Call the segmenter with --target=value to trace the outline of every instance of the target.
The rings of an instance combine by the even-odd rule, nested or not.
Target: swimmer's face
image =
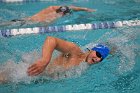
[[[100,57],[99,58],[96,52],[97,51],[92,51],[92,49],[89,55],[88,54],[86,61],[90,64],[94,64],[99,62],[103,59]]]

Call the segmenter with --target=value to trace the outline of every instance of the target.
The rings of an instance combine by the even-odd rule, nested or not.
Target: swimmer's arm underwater
[[[28,74],[31,76],[37,75],[43,72],[49,63],[51,59],[52,55],[52,54],[55,49],[63,53],[70,53],[71,55],[75,55],[81,51],[79,47],[73,43],[62,40],[57,38],[51,37],[47,37],[47,38],[44,43],[42,50],[42,58],[38,61],[37,61],[32,65],[28,68]]]
[[[72,10],[77,11],[84,11],[91,12],[95,12],[96,10],[88,8],[82,7],[70,6],[69,6]]]

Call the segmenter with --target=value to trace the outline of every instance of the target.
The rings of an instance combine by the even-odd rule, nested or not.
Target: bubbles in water
[[[18,62],[15,62],[9,59],[10,60],[5,63],[0,65],[0,78],[3,78],[4,77],[7,83],[8,82],[12,82],[16,83],[20,82],[29,83],[33,80],[34,80],[38,77],[32,77],[28,76],[27,71],[28,68],[31,64],[32,63],[40,57],[39,55],[40,54],[35,51],[32,52],[23,54],[22,59],[22,61],[17,63]]]
[[[119,49],[119,50],[121,54],[120,59],[121,59],[119,64],[119,68],[118,69],[120,73],[130,71],[132,70],[135,64],[135,56],[136,56],[133,49],[133,45],[132,47],[127,45],[125,46],[121,47],[123,46],[119,47],[122,49]]]
[[[7,83],[8,82],[16,82],[16,83],[20,81],[26,81],[27,79],[25,78],[28,78],[26,71],[27,73],[27,66],[28,68],[29,64],[27,64],[20,62],[20,64],[17,64],[11,60],[9,60],[9,61],[2,65],[1,66],[1,71],[0,69],[1,73],[0,71],[1,77],[4,77]]]
[[[140,0],[133,0],[136,2],[140,3]]]
[[[44,74],[41,75],[46,77],[44,78],[51,78],[56,80],[61,79],[75,77],[81,76],[82,72],[83,74],[84,72],[89,66],[87,62],[83,62],[81,63],[79,64],[81,65],[75,66],[73,67],[67,70],[66,70],[61,67],[55,67],[54,70],[56,70],[54,73],[50,74],[48,74],[47,69],[44,73]]]
[[[116,64],[116,69],[119,74],[122,74],[126,72],[132,71],[135,65],[135,59],[136,55],[135,50],[137,50],[139,46],[137,46],[137,42],[135,40],[139,38],[138,34],[139,35],[140,34],[139,29],[139,28],[132,27],[126,28],[127,27],[123,28],[120,28],[111,30],[111,32],[109,31],[107,32],[96,41],[91,44],[103,43],[108,45],[111,50],[113,54],[112,55],[114,56],[110,56],[114,58],[110,58],[112,59],[108,61],[114,61],[110,63]]]
[[[109,4],[115,4],[116,2],[117,1],[109,0],[104,0],[104,3]]]
[[[118,68],[118,72],[121,74],[125,72],[131,71],[133,68],[135,64],[135,56],[136,58],[135,50],[137,47],[135,46],[135,42],[133,41],[137,38],[137,34],[140,33],[135,30],[137,29],[130,28],[126,28],[124,29],[118,29],[117,33],[119,33],[119,34],[116,34],[116,36],[111,38],[108,40],[110,44],[116,47],[116,52],[115,54],[116,56],[119,55],[120,63],[119,61]],[[116,33],[116,32],[113,31],[113,33]]]
[[[27,63],[32,63],[37,60],[41,57],[41,53],[34,50],[34,51],[28,53],[24,53],[22,56],[22,61],[26,62]]]
[[[8,59],[10,60],[5,63],[1,65],[0,66],[0,78],[3,77],[6,79],[6,82],[10,82],[19,83],[17,82],[31,83],[31,81],[38,81],[39,79],[43,79],[47,80],[52,79],[61,79],[65,78],[72,77],[80,76],[86,69],[87,67],[88,69],[88,64],[86,62],[82,62],[79,66],[72,67],[72,68],[68,70],[62,69],[64,68],[57,66],[59,67],[53,67],[55,71],[53,73],[49,74],[47,68],[46,71],[38,76],[36,76],[32,77],[28,76],[27,71],[28,67],[34,62],[39,59],[41,54],[36,51],[31,51],[33,52],[25,53],[22,55],[22,61],[20,62],[13,62],[15,61]],[[59,53],[55,51],[55,53],[53,57],[56,57],[56,52],[57,54]]]
[[[10,75],[9,78],[10,76],[10,81],[15,82],[22,82],[22,81],[27,83],[31,81],[31,76],[30,78],[27,74],[27,69],[29,66],[29,64],[21,62],[19,64],[15,64],[13,61],[10,65],[12,66],[11,73],[8,75]],[[9,63],[10,63],[10,62],[9,61]],[[8,66],[8,65],[7,64],[7,66]]]
[[[67,71],[66,70],[66,75],[67,77],[80,76],[89,66],[87,62],[83,62],[78,66],[76,66],[71,69]]]

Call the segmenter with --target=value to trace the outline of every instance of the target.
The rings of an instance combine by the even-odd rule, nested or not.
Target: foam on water
[[[110,33],[110,37],[112,37],[108,39],[108,43],[112,46],[115,47],[116,50],[114,51],[117,52],[113,55],[117,56],[115,57],[119,59],[118,68],[117,66],[118,73],[122,74],[129,71],[133,71],[132,70],[134,67],[135,63],[135,59],[136,55],[135,50],[138,49],[137,43],[134,40],[139,37],[136,36],[139,34],[139,29],[133,28],[121,28],[123,29],[118,29],[113,31],[113,32]],[[118,56],[120,57],[117,57]]]
[[[113,66],[117,69],[116,70],[115,72],[119,74],[123,74],[129,72],[129,71],[133,71],[133,69],[135,65],[135,61],[136,61],[135,59],[137,55],[136,51],[138,50],[139,46],[139,45],[135,40],[139,38],[140,32],[139,28],[134,27],[132,28],[124,28],[114,29],[110,31],[112,32],[107,32],[96,41],[91,42],[91,43],[86,45],[86,47],[92,48],[93,47],[97,44],[100,43],[107,44],[111,50],[112,51],[111,55],[113,55],[109,61],[113,61],[110,63],[115,64],[117,65]]]
[[[28,67],[34,62],[39,59],[41,54],[36,51],[31,51],[33,52],[25,53],[23,54],[21,60],[21,62],[16,62],[12,60],[9,59],[8,61],[0,65],[0,74],[2,78],[4,78],[5,81],[3,82],[12,82],[17,83],[21,82],[26,83],[32,83],[30,82],[35,81],[39,79],[51,79],[49,78],[57,80],[60,79],[67,78],[80,76],[86,69],[87,67],[88,69],[88,64],[86,62],[82,62],[79,66],[72,67],[71,69],[67,70],[62,69],[62,67],[54,67],[54,70],[56,70],[53,74],[49,75],[46,69],[42,74],[41,74],[38,76],[33,76],[35,77],[28,76],[27,71]],[[54,55],[56,56],[55,53]]]
[[[36,51],[34,51],[32,52],[23,54],[22,58],[20,59],[23,61],[19,62],[16,62],[12,60],[9,59],[8,61],[3,64],[0,65],[0,71],[1,77],[4,77],[7,83],[8,82],[16,82],[14,83],[22,82],[29,83],[37,77],[31,77],[27,75],[27,68],[36,60],[38,60],[36,59],[40,57],[38,56]]]
[[[48,75],[46,70],[45,74],[46,72],[46,74],[43,75],[44,76],[45,75],[45,78],[49,78],[50,77],[56,80],[61,79],[70,78],[82,76],[80,75],[85,72],[85,71],[89,66],[87,62],[81,62],[79,66],[75,66],[67,70],[66,70],[61,67],[55,67],[55,70],[58,70],[56,72],[50,75]]]

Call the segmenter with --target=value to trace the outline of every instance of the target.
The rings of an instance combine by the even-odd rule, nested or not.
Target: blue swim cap
[[[98,45],[92,48],[91,50],[99,52],[101,54],[102,58],[103,59],[107,57],[110,51],[108,47],[104,45],[100,44],[98,44]]]

